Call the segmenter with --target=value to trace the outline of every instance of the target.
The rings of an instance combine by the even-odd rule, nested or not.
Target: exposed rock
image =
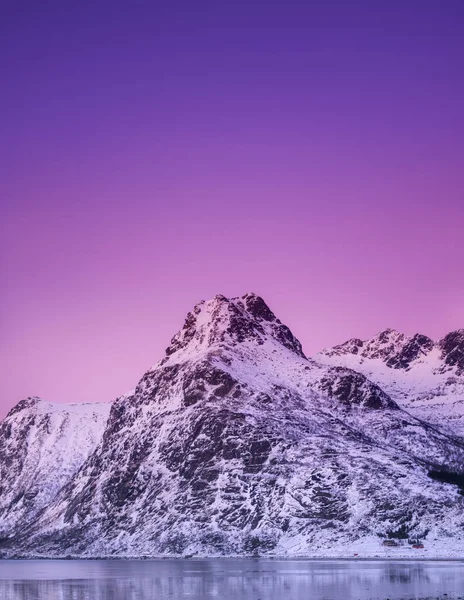
[[[387,408],[393,410],[395,410],[399,408],[395,402],[379,387],[371,382],[363,375],[354,371],[350,371],[341,367],[335,367],[329,371],[328,376],[321,379],[321,387],[329,396],[336,397],[345,407],[360,406],[370,409],[378,410]]]
[[[348,367],[363,374],[383,389],[398,405],[420,418],[451,433],[464,437],[464,330],[460,329],[447,335],[440,342],[435,342],[425,335],[419,334],[409,337],[391,329],[388,329],[369,340],[363,341],[355,339],[330,349],[325,350],[313,358],[322,364]]]
[[[440,429],[426,424],[402,410],[388,392],[361,373],[342,366],[331,367],[305,358],[300,344],[287,327],[280,322],[260,297],[249,293],[239,299],[220,296],[196,306],[158,364],[144,374],[133,393],[114,401],[100,442],[73,474],[68,474],[40,511],[31,514],[20,531],[12,529],[2,543],[4,555],[88,556],[281,554],[295,555],[363,539],[382,539],[392,532],[418,537],[429,535],[459,541],[464,521],[464,498],[456,487],[428,477],[429,472],[458,473],[464,460],[464,445]],[[410,372],[384,364],[393,356],[403,356],[398,364],[412,364],[429,355],[427,339],[406,340],[405,336],[389,330],[379,335],[375,344],[354,341],[331,356],[350,356],[382,364],[389,373]],[[30,406],[19,409],[3,427],[3,443],[11,445],[18,416]],[[21,460],[11,452],[3,455],[3,470],[14,473],[21,471]],[[44,418],[42,425],[45,440],[53,429]],[[29,435],[35,425],[24,423]]]
[[[22,530],[26,524],[36,517],[39,512],[51,502],[60,490],[80,468],[88,456],[93,452],[103,433],[110,408],[110,404],[94,404],[72,405],[47,403],[37,397],[30,397],[19,402],[8,414],[0,426],[0,537]]]
[[[439,342],[439,346],[442,351],[442,358],[447,366],[456,368],[456,375],[464,375],[464,329],[460,329],[450,333]]]

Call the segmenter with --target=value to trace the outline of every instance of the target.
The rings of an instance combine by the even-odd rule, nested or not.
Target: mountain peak
[[[10,410],[7,415],[7,418],[15,414],[25,410],[36,408],[40,404],[44,402],[40,397],[36,396],[30,396],[21,400],[14,406]]]
[[[438,345],[442,352],[442,358],[448,367],[456,367],[458,374],[464,373],[464,329],[459,329],[447,334],[438,344]]]
[[[370,359],[381,359],[389,368],[399,368],[408,369],[413,361],[429,353],[435,346],[434,341],[422,334],[416,334],[413,336],[408,336],[391,328],[387,328],[370,339],[365,341],[355,338],[331,349],[322,352],[329,357],[346,355],[351,354]],[[455,346],[451,340],[449,346]]]
[[[242,302],[246,310],[254,317],[261,320],[269,321],[273,321],[280,322],[275,316],[263,299],[263,298],[259,296],[254,293],[248,293],[243,296],[237,300]]]
[[[387,328],[376,335],[367,343],[379,343],[383,344],[392,342],[393,341],[403,340],[406,336],[402,333],[392,328]]]
[[[272,339],[298,355],[305,357],[300,343],[293,335],[288,327],[277,318],[262,298],[254,293],[248,293],[240,297],[228,298],[222,295],[216,295],[212,300],[199,302],[187,316],[182,329],[175,335],[166,351],[167,358],[175,354],[178,358],[186,358],[190,355],[210,349],[215,346],[227,345],[232,346],[237,344],[248,343],[263,345],[267,339]]]

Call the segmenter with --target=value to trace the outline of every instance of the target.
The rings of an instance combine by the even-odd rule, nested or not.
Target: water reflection
[[[464,563],[414,562],[334,561],[289,561],[258,559],[207,559],[201,560],[116,561],[0,561],[0,600],[195,600],[372,600],[398,600],[426,598],[464,599]]]

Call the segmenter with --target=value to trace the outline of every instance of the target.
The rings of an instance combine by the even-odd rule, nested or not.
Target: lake
[[[229,600],[405,600],[416,599],[464,600],[464,562],[400,561],[322,561],[246,558],[240,559],[172,559],[148,560],[64,560],[0,561],[0,600],[6,600]]]

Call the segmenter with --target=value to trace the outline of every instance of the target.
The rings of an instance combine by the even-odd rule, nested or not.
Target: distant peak
[[[338,356],[350,354],[356,354],[363,358],[378,359],[382,360],[388,367],[393,368],[409,369],[411,363],[422,356],[427,354],[434,348],[435,344],[431,339],[422,334],[416,334],[411,337],[404,334],[392,328],[387,328],[365,342],[355,338],[331,349],[325,350],[323,353],[328,356]]]
[[[457,340],[464,339],[464,328],[460,328],[460,329],[455,330],[448,333],[440,342],[441,343],[448,338],[452,338]]]
[[[459,374],[464,373],[464,329],[458,329],[447,334],[438,344],[438,345],[442,352],[442,358],[448,367],[456,367]]]
[[[404,339],[406,336],[395,329],[391,328],[387,328],[376,335],[368,342],[377,342],[386,343],[393,339]]]
[[[40,404],[44,402],[40,397],[36,396],[30,396],[21,400],[8,412],[7,417],[11,416],[22,411],[30,409],[35,408]]]

